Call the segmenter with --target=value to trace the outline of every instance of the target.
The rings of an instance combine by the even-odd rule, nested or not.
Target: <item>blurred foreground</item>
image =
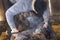
[[[52,25],[53,30],[55,31],[58,37],[59,38],[60,38],[60,25]],[[6,32],[2,32],[1,37],[0,35],[0,40],[4,40],[6,37]],[[59,39],[59,40],[60,40],[60,39]]]

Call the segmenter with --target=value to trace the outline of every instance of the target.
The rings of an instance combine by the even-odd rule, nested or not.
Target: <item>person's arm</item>
[[[17,30],[16,31],[16,26],[14,20],[14,16],[22,12],[27,12],[31,10],[32,10],[31,5],[31,0],[26,0],[28,1],[24,0],[24,1],[21,0],[17,2],[6,11],[5,16],[6,14],[6,19],[12,31],[10,32],[16,32]]]
[[[44,21],[45,25],[44,23],[43,27],[47,28],[49,19],[49,8],[47,8],[44,12],[43,16],[44,20]]]

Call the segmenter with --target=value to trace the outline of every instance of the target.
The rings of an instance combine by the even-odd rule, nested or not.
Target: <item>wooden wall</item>
[[[4,13],[4,9],[3,5],[2,0],[0,0],[0,21],[5,21]]]
[[[52,19],[60,20],[60,0],[51,0],[51,3],[52,11],[53,17],[52,15],[53,18]]]

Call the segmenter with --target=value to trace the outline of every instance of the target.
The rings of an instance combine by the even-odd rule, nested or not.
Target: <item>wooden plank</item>
[[[60,15],[60,0],[51,0],[51,3],[53,15]]]
[[[52,25],[53,30],[55,31],[58,37],[60,37],[60,25]]]
[[[6,36],[6,32],[2,32],[2,35],[0,36],[0,40],[5,40]]]
[[[4,13],[4,9],[3,5],[2,0],[0,0],[0,21],[4,21],[5,20]]]

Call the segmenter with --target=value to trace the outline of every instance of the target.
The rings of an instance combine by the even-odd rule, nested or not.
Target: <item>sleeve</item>
[[[43,16],[44,22],[48,22],[49,20],[49,8],[47,6],[47,8],[44,12]]]

